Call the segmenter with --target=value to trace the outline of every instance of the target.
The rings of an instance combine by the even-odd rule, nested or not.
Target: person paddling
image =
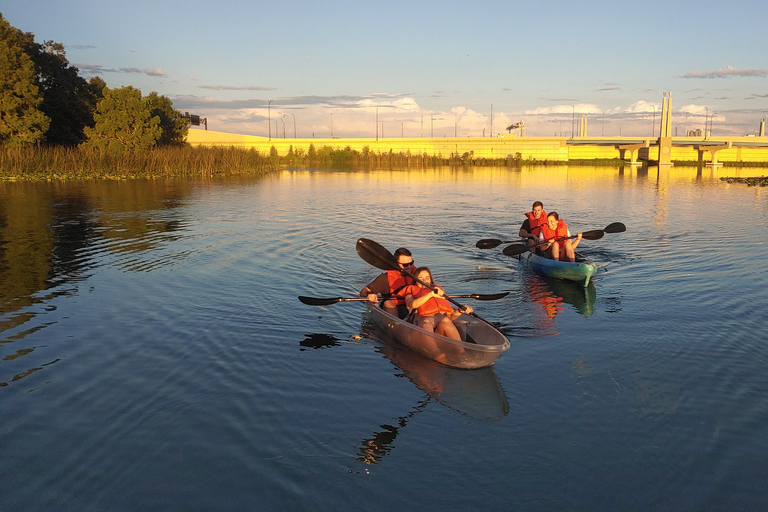
[[[547,223],[541,227],[541,231],[539,237],[539,245],[542,251],[545,255],[553,260],[575,262],[575,250],[582,238],[582,233],[577,234],[575,240],[571,240],[571,235],[567,225],[559,216],[557,212],[551,212],[547,217]]]
[[[526,243],[532,253],[538,243],[541,227],[547,223],[547,215],[543,207],[543,203],[540,201],[534,201],[531,212],[525,212],[526,219],[523,223],[519,231],[519,236],[526,239]]]
[[[400,318],[405,318],[409,312],[405,304],[403,290],[409,285],[414,283],[413,279],[395,270],[388,270],[378,276],[360,291],[360,297],[367,297],[370,302],[375,303],[379,302],[379,296],[384,297],[389,297],[382,303],[382,309],[391,314]],[[410,251],[405,248],[399,248],[394,252],[394,256],[397,261],[400,268],[406,271],[412,271],[414,266],[414,260]]]

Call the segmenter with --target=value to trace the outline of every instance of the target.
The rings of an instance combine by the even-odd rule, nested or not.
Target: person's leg
[[[563,246],[564,252],[564,256],[563,261],[575,262],[575,252],[571,240],[565,240]]]

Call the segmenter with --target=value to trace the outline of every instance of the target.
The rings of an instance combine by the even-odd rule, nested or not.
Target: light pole
[[[715,117],[716,112],[713,111],[712,115],[710,117],[710,128],[709,132],[711,136],[713,125],[714,115]]]
[[[379,131],[378,112],[378,108],[376,108],[375,122],[376,128],[376,141],[378,141],[379,135]]]
[[[704,140],[708,139],[707,138],[707,131],[708,113],[708,107],[705,106],[705,116],[704,135]]]
[[[422,114],[421,116],[421,138],[423,138],[423,120],[424,116]]]
[[[271,141],[271,104],[273,100],[269,100],[268,105],[268,121],[269,135],[269,139],[267,140]]]
[[[285,140],[285,123],[284,118],[286,114],[282,114],[282,119],[283,133],[283,137]]]
[[[575,105],[572,105],[572,122],[571,137],[572,139],[574,135],[575,119]]]
[[[655,120],[656,114],[655,105],[651,105],[651,106],[653,109],[653,118],[652,133],[652,137],[656,136],[655,135]]]
[[[291,113],[290,115],[294,116],[293,117],[294,134],[294,138],[297,138],[296,131],[296,121],[295,114]]]

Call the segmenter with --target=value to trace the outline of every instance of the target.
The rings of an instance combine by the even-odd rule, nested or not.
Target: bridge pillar
[[[658,160],[658,165],[672,165],[671,156],[671,150],[672,146],[671,141],[671,92],[664,92],[661,115],[660,135],[658,141],[658,147],[659,151]]]
[[[711,161],[706,163],[709,166],[722,166],[722,163],[718,162],[717,157],[717,152],[724,149],[730,149],[732,146],[732,142],[728,140],[727,144],[715,146],[711,145],[704,146],[698,145],[693,147],[698,151],[698,162],[700,165],[703,164],[703,157],[704,151],[709,151],[711,157]]]
[[[631,165],[641,165],[641,163],[637,161],[639,150],[643,148],[648,148],[650,145],[650,141],[646,140],[643,144],[634,144],[618,145],[614,146],[620,151],[620,158],[625,160],[628,152],[629,152],[630,162]]]
[[[764,119],[762,120],[761,121],[759,127],[759,132],[758,136],[763,137],[765,136],[765,123]]]

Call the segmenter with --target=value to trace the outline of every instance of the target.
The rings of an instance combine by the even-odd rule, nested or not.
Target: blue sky
[[[570,135],[574,117],[588,115],[589,135],[649,136],[658,130],[663,92],[672,93],[673,135],[711,123],[714,136],[755,134],[761,119],[768,117],[768,2],[735,0],[725,3],[698,1],[476,1],[307,2],[220,1],[0,0],[0,13],[15,27],[34,34],[37,41],[53,40],[65,44],[68,59],[86,79],[98,74],[112,87],[131,85],[147,94],[153,90],[170,98],[177,109],[208,118],[208,129],[267,136],[271,117],[272,136],[306,137],[376,137],[425,136],[495,136],[513,122],[524,121],[527,136]]]

